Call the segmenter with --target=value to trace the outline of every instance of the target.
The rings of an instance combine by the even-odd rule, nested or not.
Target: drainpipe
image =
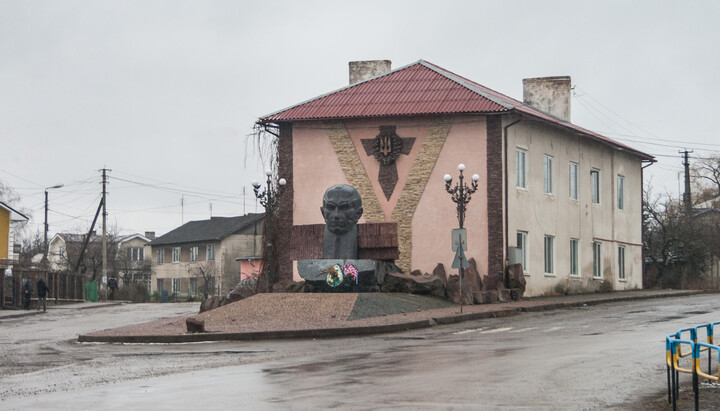
[[[650,160],[648,164],[641,167],[641,188],[642,192],[641,197],[641,206],[640,210],[641,214],[641,242],[642,246],[641,253],[641,287],[645,287],[646,272],[645,255],[645,245],[643,237],[644,225],[644,221],[642,221],[642,216],[644,213],[644,169],[648,167],[654,163],[654,160]]]
[[[508,161],[508,129],[523,120],[518,119],[504,127],[503,130],[504,162],[504,205],[505,209],[504,222],[505,227],[504,228],[505,235],[504,242],[504,249],[505,261],[507,261],[509,242],[509,215],[508,194],[509,190],[508,171],[509,166]],[[505,286],[508,287],[507,275],[503,275]],[[504,268],[507,266],[504,263]]]

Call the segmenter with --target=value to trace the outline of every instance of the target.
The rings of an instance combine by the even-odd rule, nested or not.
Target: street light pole
[[[253,190],[260,203],[265,209],[265,219],[267,238],[266,248],[267,250],[266,255],[270,261],[267,261],[266,279],[267,283],[266,285],[269,292],[272,292],[272,282],[270,277],[274,270],[274,266],[275,262],[273,246],[273,218],[278,206],[278,197],[282,192],[287,182],[284,178],[280,178],[277,182],[277,186],[273,185],[272,174],[272,170],[268,169],[265,173],[267,177],[266,184],[266,188],[262,191],[260,191],[261,184],[257,180],[252,181]]]
[[[452,188],[452,177],[449,173],[444,176],[446,190],[451,196],[452,201],[457,204],[456,209],[460,229],[464,228],[465,213],[472,194],[476,192],[478,187],[479,175],[475,173],[472,177],[472,182],[469,187],[464,181],[463,171],[465,170],[465,164],[458,164],[459,176],[459,182]],[[458,251],[459,265],[459,291],[460,311],[462,314],[463,301],[462,284],[462,280],[464,276],[463,254]],[[458,244],[458,247],[463,247],[463,244]]]
[[[52,189],[56,189],[60,188],[64,186],[64,184],[58,184],[53,186],[45,188],[44,194],[45,196],[45,204],[44,213],[45,211],[44,218],[45,216],[44,225],[44,259],[47,260],[48,252],[48,233],[49,229],[48,220],[48,190]]]

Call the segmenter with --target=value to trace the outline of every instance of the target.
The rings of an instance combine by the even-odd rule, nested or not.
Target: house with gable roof
[[[0,278],[4,278],[5,270],[11,271],[14,263],[18,262],[20,251],[20,246],[16,242],[16,225],[20,223],[28,221],[28,217],[13,208],[4,202],[0,202],[0,274],[3,274]]]
[[[263,214],[248,214],[243,216],[231,217],[213,217],[208,220],[191,221],[149,242],[153,264],[151,287],[151,292],[160,292],[164,290],[169,294],[195,297],[203,293],[206,280],[210,295],[226,294],[242,280],[255,277],[261,268]]]
[[[281,232],[289,233],[297,226],[324,223],[319,210],[325,189],[340,182],[354,186],[362,196],[364,213],[360,223],[397,223],[399,256],[395,263],[406,273],[452,272],[451,230],[458,225],[455,205],[446,191],[444,175],[449,174],[457,181],[459,163],[465,164],[466,183],[474,173],[479,176],[478,189],[468,206],[464,224],[467,230],[467,257],[474,259],[484,290],[493,290],[504,280],[504,268],[511,263],[522,264],[527,289],[524,295],[535,296],[558,292],[590,292],[602,289],[624,290],[642,288],[642,202],[643,166],[654,162],[654,157],[570,122],[571,79],[565,76],[523,80],[524,94],[522,102],[424,60],[392,70],[389,60],[350,63],[350,85],[259,118],[258,125],[278,137],[278,175],[288,181],[279,202],[277,223]],[[299,279],[288,236],[278,238],[280,281]]]

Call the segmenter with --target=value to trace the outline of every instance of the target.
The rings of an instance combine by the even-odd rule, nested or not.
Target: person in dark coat
[[[29,279],[25,279],[24,281],[23,290],[23,307],[25,310],[29,310],[30,306],[31,298],[33,291],[31,283]]]
[[[50,291],[49,287],[46,284],[43,279],[44,278],[39,278],[37,283],[38,303],[38,311],[42,303],[43,311],[46,311],[47,305],[47,298],[46,300],[47,295]]]

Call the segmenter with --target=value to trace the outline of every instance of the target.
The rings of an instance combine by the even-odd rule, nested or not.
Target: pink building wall
[[[487,247],[488,232],[486,190],[486,147],[487,125],[484,116],[458,116],[453,123],[437,158],[418,160],[418,156],[431,129],[432,119],[422,117],[398,119],[362,119],[345,121],[344,125],[350,137],[384,215],[384,221],[392,223],[392,215],[404,189],[422,190],[421,196],[412,219],[412,238],[411,269],[432,272],[439,262],[444,264],[447,274],[454,273],[451,267],[454,254],[451,250],[451,230],[458,226],[455,204],[445,190],[443,177],[447,172],[453,176],[453,183],[457,182],[459,162],[466,164],[465,181],[469,184],[474,173],[480,175],[480,186],[468,207],[465,226],[468,230],[468,258],[475,258],[481,275],[487,273],[488,252]],[[320,210],[324,191],[333,184],[349,184],[324,122],[307,121],[293,124],[293,179],[294,183],[293,220],[295,225],[324,223]],[[389,201],[385,196],[378,180],[379,163],[373,156],[366,153],[361,140],[376,138],[380,125],[395,125],[397,134],[403,138],[414,137],[415,141],[409,155],[401,155],[396,161],[398,180]],[[408,180],[408,175],[416,161],[424,161],[432,170],[426,187],[405,187]],[[300,280],[296,269],[293,278]],[[360,222],[368,221],[363,217]]]

